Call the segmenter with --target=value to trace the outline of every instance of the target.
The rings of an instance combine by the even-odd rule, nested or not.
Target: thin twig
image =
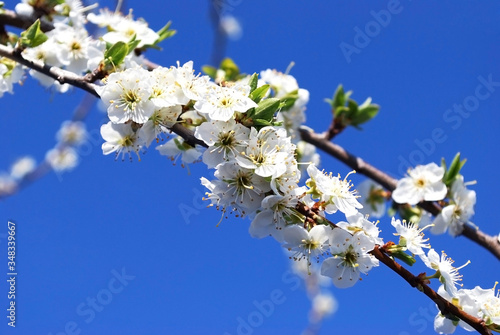
[[[36,21],[37,17],[28,17],[19,15],[15,12],[7,9],[3,9],[3,10],[0,14],[0,24],[7,25],[22,29],[27,29]],[[40,29],[44,32],[46,32],[54,29],[53,24],[42,19],[40,21]]]
[[[79,88],[97,97],[99,97],[95,90],[95,85],[84,80],[84,77],[75,74],[75,73],[61,69],[57,67],[47,65],[42,62],[25,59],[22,55],[17,53],[13,50],[3,45],[0,45],[0,56],[2,56],[13,60],[21,64],[44,74],[56,80],[61,84],[65,84],[66,83]]]
[[[223,29],[221,25],[221,17],[222,13],[218,12],[216,7],[220,6],[216,0],[209,0],[209,4],[210,8],[209,13],[211,21],[213,26],[214,36],[212,51],[211,61],[212,65],[217,67],[221,62],[225,54],[226,49],[227,45],[227,34]]]

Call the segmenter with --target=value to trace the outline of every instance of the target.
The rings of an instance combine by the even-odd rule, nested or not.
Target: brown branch
[[[28,17],[19,15],[15,12],[11,10],[5,9],[0,13],[0,24],[5,25],[16,27],[22,29],[27,29],[36,21],[37,17]],[[46,32],[54,29],[53,24],[44,20],[40,20],[40,29],[44,32]]]
[[[84,80],[84,77],[79,76],[72,72],[64,70],[54,66],[47,65],[42,62],[25,59],[22,55],[3,45],[0,45],[0,56],[6,57],[15,61],[18,63],[42,73],[56,80],[61,84],[65,84],[66,83],[79,88],[97,97],[99,97],[95,90],[95,85]]]
[[[327,140],[324,135],[318,134],[304,127],[299,130],[302,140],[314,145],[345,164],[351,168],[375,181],[388,190],[392,191],[396,188],[397,180],[388,175],[362,159],[350,153],[340,146]],[[486,249],[500,260],[500,243],[496,236],[491,236],[468,224],[464,224],[464,229],[462,235],[473,241]],[[436,202],[422,202],[417,205],[435,216],[441,212],[441,208]]]
[[[411,286],[416,288],[430,298],[434,302],[436,303],[442,315],[451,315],[459,318],[468,324],[481,334],[488,335],[492,334],[490,329],[488,329],[483,320],[470,315],[448,301],[431,288],[420,278],[414,275],[403,267],[387,254],[383,247],[377,245],[370,253],[381,262],[395,272],[409,283]],[[340,228],[334,223],[325,218],[318,215],[315,211],[304,204],[299,202],[296,207],[296,210],[308,218],[322,224],[327,223],[334,228]]]

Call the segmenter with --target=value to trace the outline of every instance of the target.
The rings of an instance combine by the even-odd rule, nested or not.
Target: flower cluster
[[[125,16],[106,10],[101,10],[99,14],[85,13],[96,6],[92,6],[84,8],[80,0],[67,0],[41,5],[32,1],[24,1],[18,4],[15,9],[17,14],[23,17],[34,17],[43,14],[43,18],[52,23],[54,28],[44,34],[46,40],[38,45],[23,49],[22,55],[26,60],[40,61],[47,65],[54,66],[81,75],[91,72],[103,64],[107,47],[106,43],[112,45],[118,42],[129,43],[134,42],[134,48],[143,48],[154,45],[159,40],[160,36],[148,27],[147,22],[134,20],[131,14]],[[0,58],[0,97],[5,92],[12,93],[13,83],[20,82],[24,73],[23,67],[16,63],[5,58]],[[47,88],[51,88],[58,92],[64,93],[70,88],[70,84],[61,84],[56,80],[46,75],[31,69],[29,74]],[[112,64],[117,69],[121,69],[134,67],[144,64],[144,59],[133,52],[129,52],[119,64]],[[106,27],[108,32],[98,39],[90,36],[85,26],[88,21],[102,27]]]
[[[484,289],[478,286],[473,289],[460,289],[453,294],[449,294],[444,285],[439,288],[438,293],[440,295],[468,314],[472,315],[484,320],[485,325],[500,333],[500,291],[495,292],[495,287],[488,289]],[[457,325],[468,331],[475,331],[472,327],[460,319],[451,319],[438,312],[434,320],[434,329],[441,334],[452,334],[456,329]]]
[[[271,236],[292,252],[295,260],[305,259],[309,265],[313,259],[319,261],[326,257],[321,269],[322,273],[332,278],[338,287],[350,287],[358,281],[360,273],[366,273],[379,262],[368,253],[378,244],[382,244],[377,227],[357,212],[361,206],[349,180],[322,173],[313,163],[307,167],[307,186],[299,186],[302,174],[299,168],[296,130],[304,120],[303,113],[308,97],[307,91],[300,89],[292,76],[271,70],[262,71],[260,81],[256,75],[243,77],[234,81],[217,80],[219,85],[207,76],[194,75],[192,62],[168,68],[159,67],[151,71],[136,67],[109,75],[97,90],[106,106],[110,121],[101,128],[104,155],[114,152],[119,155],[135,152],[137,155],[177,122],[192,128],[195,137],[205,143],[206,148],[190,145],[178,136],[156,148],[159,152],[175,159],[181,155],[182,163],[192,163],[200,158],[210,169],[214,169],[214,179],[201,178],[202,184],[208,188],[207,199],[220,210],[252,219],[248,233],[257,238]],[[347,222],[343,222],[340,229],[332,229],[329,225],[304,225],[304,216],[296,208],[300,201],[315,206],[319,212],[334,213],[339,211],[347,215]],[[224,78],[224,72],[217,75]]]

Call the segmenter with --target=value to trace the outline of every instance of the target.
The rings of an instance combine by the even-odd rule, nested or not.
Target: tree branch
[[[64,70],[54,66],[47,65],[42,62],[25,59],[21,54],[15,52],[14,50],[3,45],[0,45],[0,56],[2,56],[13,60],[21,64],[44,74],[56,80],[61,84],[65,84],[66,83],[79,88],[99,98],[100,98],[95,89],[95,85],[84,80],[84,77],[79,76],[72,72]]]
[[[418,277],[414,275],[390,257],[382,246],[377,245],[370,253],[381,262],[395,272],[409,283],[411,286],[416,288],[427,296],[436,303],[439,309],[443,315],[452,315],[459,318],[468,324],[481,334],[488,335],[492,334],[491,330],[487,328],[483,320],[475,317],[465,312],[441,296]],[[325,218],[318,215],[315,211],[304,204],[299,202],[296,207],[297,210],[307,218],[318,222],[326,222],[335,229],[341,229],[334,223]]]
[[[4,9],[0,14],[0,24],[8,25],[22,29],[27,29],[36,21],[37,17],[27,17],[18,15],[15,11]],[[53,24],[44,20],[40,20],[40,29],[44,32],[46,32],[54,29]]]
[[[397,180],[388,175],[362,159],[350,153],[340,146],[329,141],[323,136],[303,127],[299,130],[302,140],[314,145],[345,164],[351,168],[375,181],[388,190],[392,191],[396,188]],[[473,241],[486,249],[500,260],[500,243],[496,237],[491,236],[468,224],[464,224],[464,229],[462,235]],[[436,202],[422,202],[417,205],[435,216],[441,212],[441,208]]]

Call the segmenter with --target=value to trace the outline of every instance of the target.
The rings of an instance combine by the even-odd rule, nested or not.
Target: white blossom
[[[96,90],[102,100],[107,106],[108,116],[113,123],[124,123],[131,120],[137,123],[145,123],[155,110],[155,105],[150,99],[153,92],[153,81],[149,72],[141,68],[133,68],[117,73],[113,73],[108,77],[104,86],[97,87]]]
[[[165,144],[157,146],[156,149],[162,155],[170,157],[171,160],[175,162],[180,157],[183,164],[188,164],[193,163],[198,160],[202,153],[200,149],[192,146],[185,142],[183,138],[179,136],[177,136],[165,143]]]
[[[34,171],[36,167],[36,162],[33,158],[29,156],[25,156],[18,159],[12,165],[10,174],[13,178],[18,180],[23,178],[27,175]]]
[[[384,244],[382,238],[379,237],[380,230],[378,228],[376,224],[370,221],[361,213],[354,213],[356,214],[346,215],[347,222],[342,221],[337,223],[337,227],[338,226],[352,234],[361,233],[365,234],[369,239],[369,240],[375,244],[382,245]]]
[[[121,41],[127,43],[131,41],[135,36],[135,40],[140,41],[136,48],[140,48],[146,45],[153,45],[159,37],[157,33],[150,29],[145,21],[138,21],[133,19],[131,15],[123,16],[119,14],[110,12],[106,10],[101,10],[99,14],[90,13],[87,17],[88,20],[93,23],[103,27],[107,27],[111,30],[103,35],[102,39],[107,42],[113,44]]]
[[[83,143],[87,139],[87,135],[86,128],[84,123],[80,121],[64,121],[56,135],[57,140],[61,143],[72,145],[79,145]]]
[[[444,285],[444,289],[452,296],[457,293],[456,285],[458,281],[461,281],[462,275],[458,274],[458,270],[464,267],[471,262],[468,261],[460,267],[456,268],[452,265],[455,262],[450,258],[442,251],[441,258],[438,254],[433,248],[428,251],[427,257],[421,257],[421,258],[427,267],[434,270],[439,273],[439,278],[440,282]]]
[[[212,87],[204,97],[205,98],[198,100],[193,107],[200,113],[207,114],[213,120],[227,121],[232,118],[235,112],[245,113],[249,109],[257,106],[257,104],[248,97],[251,88],[247,85],[240,85],[231,87],[211,86]]]
[[[182,112],[182,106],[178,105],[166,107],[156,109],[150,117],[147,122],[143,124],[139,130],[138,135],[144,142],[148,147],[155,138],[158,140],[160,134],[169,132],[168,128],[172,127],[176,123],[178,118]]]
[[[225,208],[227,207],[236,209],[241,215],[253,215],[256,210],[260,208],[262,200],[266,197],[266,192],[270,191],[269,182],[262,177],[256,174],[251,170],[243,168],[233,162],[228,162],[217,165],[214,175],[219,181],[211,181],[216,186],[212,192],[219,198],[219,204]]]
[[[258,131],[252,127],[250,133],[250,137],[245,151],[240,155],[236,156],[236,160],[240,166],[250,169],[255,169],[255,173],[263,177],[278,177],[285,173],[287,169],[287,165],[293,161],[293,154],[295,147],[291,142],[284,129],[267,126]]]
[[[305,191],[304,187],[294,189],[285,195],[270,195],[263,199],[261,203],[262,210],[252,220],[249,230],[250,236],[257,238],[262,238],[270,235],[271,236],[281,243],[284,241],[283,232],[283,228],[289,223],[294,222],[294,219],[299,219],[294,207],[297,205],[299,198]]]
[[[463,180],[463,176],[460,175],[453,183],[451,189],[451,198],[453,202],[449,205],[443,208],[440,214],[438,215],[433,223],[435,225],[431,228],[431,232],[435,234],[441,234],[449,230],[449,234],[452,236],[456,236],[462,233],[464,223],[470,223],[469,219],[474,215],[474,206],[476,202],[476,195],[475,191],[467,189]]]
[[[421,228],[416,224],[412,222],[401,221],[394,218],[392,218],[391,225],[398,231],[393,235],[400,236],[399,245],[405,248],[414,254],[414,255],[425,256],[424,248],[431,248],[430,244],[426,243],[429,239],[424,239],[423,230],[431,226],[426,226]]]
[[[451,295],[445,290],[444,285],[441,285],[437,292],[438,294],[465,312],[473,316],[477,316],[479,311],[479,305],[475,298],[472,290],[468,290],[462,289],[457,291],[455,295]],[[441,334],[451,334],[455,331],[457,324],[468,331],[475,331],[472,327],[462,320],[457,321],[446,318],[439,310],[434,320],[434,330]]]
[[[402,204],[407,203],[411,205],[415,205],[421,201],[438,201],[444,199],[447,193],[446,185],[442,181],[445,172],[443,168],[438,166],[434,163],[431,163],[424,166],[420,165],[408,170],[408,176],[399,180],[397,183],[396,189],[392,192],[392,197],[395,202]]]
[[[353,235],[342,229],[335,229],[330,240],[330,252],[333,257],[324,260],[321,269],[321,274],[329,277],[333,279],[333,284],[339,288],[345,288],[353,286],[360,278],[360,273],[367,274],[372,267],[379,265],[379,261],[369,253],[376,245],[368,239],[365,234],[360,233]]]
[[[106,155],[115,152],[117,157],[121,154],[122,160],[127,153],[131,159],[131,153],[135,152],[140,160],[139,152],[142,146],[136,134],[129,123],[123,124],[116,124],[109,122],[106,124],[102,125],[100,130],[102,138],[106,141],[102,146],[103,154]]]
[[[23,76],[24,72],[21,65],[9,59],[0,56],[0,98],[3,96],[4,92],[9,92],[7,93],[13,94],[13,84],[20,82]]]
[[[250,130],[246,127],[234,121],[234,119],[230,119],[228,122],[218,121],[205,122],[196,128],[195,133],[195,137],[202,140],[209,146],[203,155],[203,161],[207,166],[209,168],[213,168],[220,163],[234,159],[241,152],[245,150],[249,140]]]
[[[378,183],[374,182],[370,179],[366,179],[357,186],[358,191],[360,196],[359,200],[363,207],[359,211],[364,214],[368,215],[375,218],[381,218],[385,214],[386,206],[385,190]]]
[[[321,293],[314,296],[312,300],[312,308],[310,318],[311,322],[317,322],[329,315],[333,314],[337,311],[338,307],[338,303],[334,296],[328,293]]]
[[[362,205],[357,201],[356,190],[351,191],[352,184],[348,181],[346,179],[348,175],[344,179],[340,179],[340,175],[336,177],[331,175],[324,174],[311,164],[307,169],[307,171],[310,177],[305,183],[311,188],[310,192],[313,198],[319,198],[326,213],[331,214],[336,212],[339,210],[347,215],[356,213],[358,208],[362,208]]]
[[[55,148],[48,151],[45,158],[48,163],[52,168],[54,170],[60,172],[73,169],[78,164],[79,160],[77,152],[71,147],[65,146],[61,148]]]
[[[296,260],[304,258],[310,263],[312,258],[317,258],[321,255],[323,255],[328,252],[330,245],[330,240],[333,230],[331,227],[323,225],[316,225],[308,231],[303,227],[299,225],[291,225],[284,228],[283,235],[285,242],[283,246],[289,250],[296,252],[290,257]]]

